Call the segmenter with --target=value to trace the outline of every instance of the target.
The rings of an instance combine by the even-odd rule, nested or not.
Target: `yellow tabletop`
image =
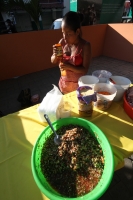
[[[42,123],[37,112],[38,105],[36,105],[20,111],[16,113],[10,114],[4,117],[0,118],[0,199],[3,200],[49,200],[41,192],[38,188],[33,178],[31,168],[31,155],[33,146],[36,140],[39,135],[47,125],[47,123]],[[113,150],[115,162],[115,170],[123,167],[123,158],[127,157],[133,153],[133,120],[128,117],[123,108],[123,101],[119,102],[113,102],[110,108],[105,112],[95,109],[94,110],[92,116],[85,119],[89,120],[100,128],[104,132],[108,139],[111,144]],[[77,110],[78,102],[76,96],[76,92],[72,92],[64,96],[64,100],[69,101],[72,106],[72,110],[71,115],[73,116],[80,117]]]

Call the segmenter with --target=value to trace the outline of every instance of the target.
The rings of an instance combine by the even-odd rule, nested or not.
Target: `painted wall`
[[[0,73],[0,80],[1,80],[17,76],[19,76],[30,73],[42,70],[53,66],[50,61],[50,57],[52,54],[52,45],[56,43],[59,39],[62,36],[61,31],[45,30],[47,31],[38,31],[21,33],[6,35],[1,35],[0,38],[0,55],[1,59],[0,71],[3,73]]]
[[[26,74],[31,73],[49,68],[54,67],[54,66],[55,65],[51,64],[50,58],[52,54],[52,45],[56,43],[62,38],[62,34],[61,30],[45,30],[41,31],[37,31],[20,33],[4,35],[0,35],[0,72],[1,70],[0,76],[0,80],[2,80]],[[82,31],[83,37],[84,38],[91,43],[92,51],[92,57],[96,57],[101,55],[103,50],[103,45],[106,31],[107,25],[98,25],[94,26],[82,27]]]
[[[123,24],[110,24],[108,25],[106,33],[104,46],[103,53],[104,56],[108,56],[114,58],[127,61],[129,62],[133,62],[133,23],[125,23]]]
[[[102,55],[103,51],[104,42],[106,34],[106,30],[108,25],[106,24],[104,25],[99,25],[87,26],[83,26],[82,29],[82,34],[83,38],[90,42],[91,44],[92,53],[92,57],[96,57]]]
[[[51,64],[50,60],[52,53],[52,45],[58,42],[62,36],[61,30],[44,30],[42,31],[38,31],[28,32],[13,34],[0,35],[0,80],[8,79],[13,77],[20,76],[30,73],[43,70],[45,69],[54,67],[55,65]],[[133,62],[133,39],[132,35],[133,31],[133,24],[108,24],[110,25],[104,24],[106,25],[98,25],[88,26],[82,27],[82,37],[91,43],[92,53],[92,57],[97,57],[102,55],[126,61]]]

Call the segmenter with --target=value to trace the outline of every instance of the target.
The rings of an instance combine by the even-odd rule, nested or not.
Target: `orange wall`
[[[62,35],[61,30],[45,30],[43,31],[37,31],[21,33],[4,35],[0,35],[0,80],[2,80],[38,71],[53,67],[55,66],[50,63],[50,58],[52,54],[52,45],[58,42]],[[129,24],[109,24],[89,26],[82,27],[82,32],[83,38],[91,42],[92,52],[92,57],[96,57],[102,55],[111,57],[126,61],[133,62],[133,24],[127,23]]]
[[[100,25],[86,26],[82,27],[83,37],[85,39],[91,43],[92,53],[92,57],[97,57],[101,55],[102,55],[103,52],[104,42],[106,34],[107,24],[103,24],[105,25]]]
[[[53,67],[55,66],[50,62],[50,58],[52,54],[52,45],[58,42],[61,37],[62,37],[62,33],[61,30],[45,30],[43,31],[37,31],[21,33],[4,35],[0,35],[0,72],[1,70],[0,76],[0,80],[11,78],[16,76],[20,76],[26,74],[38,71]],[[91,43],[92,51],[92,57],[96,57],[102,55],[104,41],[107,25],[98,25],[94,26],[82,27],[82,32],[84,40],[85,39]]]
[[[0,73],[0,80],[10,78],[15,76],[19,76],[30,73],[45,69],[46,68],[52,67],[52,65],[50,62],[50,56],[52,53],[52,44],[54,44],[57,37],[57,41],[61,36],[61,33],[57,31],[53,32],[54,31],[34,31],[36,32],[16,33],[18,34],[2,35],[0,37],[0,43],[1,69],[2,73]]]
[[[126,23],[124,24],[109,24],[107,28],[105,40],[103,52],[103,55],[118,59],[123,60],[130,62],[133,62],[133,23]]]

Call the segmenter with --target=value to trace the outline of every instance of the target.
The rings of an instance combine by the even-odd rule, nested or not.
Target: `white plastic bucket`
[[[92,75],[97,77],[99,79],[99,83],[107,83],[107,81],[112,75],[112,73],[108,71],[104,70],[97,70],[93,72]]]
[[[80,77],[78,81],[79,88],[81,86],[89,86],[93,89],[95,84],[99,82],[99,79],[97,77],[89,75],[85,75],[85,76]]]
[[[95,103],[94,104],[95,107],[101,110],[105,110],[109,108],[115,96],[116,96],[117,90],[115,86],[110,84],[104,83],[97,83],[96,85],[95,83],[94,90],[97,94],[97,102]],[[97,93],[102,91],[103,93],[103,91],[111,93],[109,94],[111,95],[105,95]]]
[[[114,99],[114,101],[120,101],[122,98],[126,89],[128,89],[131,83],[131,82],[128,78],[121,76],[112,76],[110,77],[115,83],[116,84],[112,83],[109,79],[109,84],[112,85],[114,85],[116,87],[117,91],[117,93]]]

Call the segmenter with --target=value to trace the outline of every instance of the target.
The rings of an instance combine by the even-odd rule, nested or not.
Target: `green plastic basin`
[[[114,170],[114,160],[112,150],[110,144],[108,140],[102,131],[95,125],[89,121],[86,120],[81,118],[72,117],[70,118],[64,118],[56,121],[52,123],[55,129],[56,130],[62,126],[64,125],[73,124],[77,124],[82,126],[88,129],[91,133],[97,137],[97,139],[103,150],[103,151],[105,162],[103,173],[101,178],[99,182],[95,188],[92,191],[85,195],[81,197],[73,198],[69,198],[63,197],[52,188],[46,180],[44,176],[41,171],[40,162],[41,154],[43,145],[47,139],[52,133],[52,132],[49,126],[47,126],[39,136],[37,139],[32,151],[31,163],[33,176],[36,183],[39,188],[42,192],[44,194],[51,200],[96,200],[100,198],[105,192],[109,186],[111,182],[113,176]]]

